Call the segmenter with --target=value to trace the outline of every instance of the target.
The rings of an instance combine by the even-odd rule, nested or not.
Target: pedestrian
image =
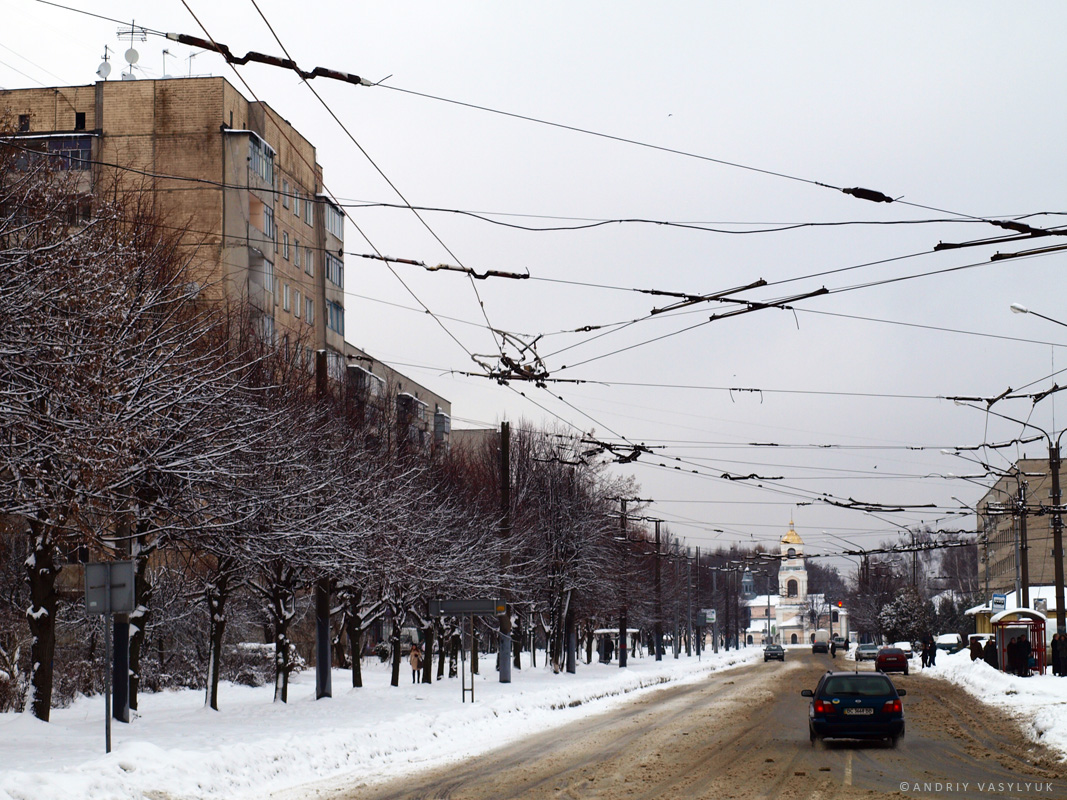
[[[923,639],[921,647],[921,664],[923,668],[927,668],[929,661],[929,644]]]
[[[983,649],[983,657],[985,662],[994,669],[999,669],[998,656],[996,645],[992,637],[987,641]]]
[[[831,641],[830,647],[830,651],[831,657],[835,659],[836,657],[837,646],[836,641]]]
[[[973,638],[970,643],[970,657],[972,662],[982,658],[983,650],[981,641],[977,638]]]
[[[928,666],[932,667],[936,665],[936,660],[937,646],[935,641],[931,640],[929,643],[928,660]]]
[[[1008,666],[1008,672],[1014,674],[1019,674],[1019,645],[1017,637],[1012,637],[1006,647],[1006,651]]]
[[[1020,676],[1030,676],[1032,666],[1036,665],[1036,659],[1032,659],[1032,648],[1026,635],[1025,634],[1020,637],[1019,645],[1019,652]]]
[[[421,651],[418,645],[413,643],[409,655],[409,660],[412,670],[412,682],[417,683],[418,675],[422,662],[422,656]]]
[[[1058,633],[1054,635],[1051,645],[1052,653],[1053,674],[1057,676],[1062,676],[1067,673],[1067,636]]]

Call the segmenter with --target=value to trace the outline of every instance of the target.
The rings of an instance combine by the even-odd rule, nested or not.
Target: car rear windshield
[[[886,678],[879,676],[849,675],[851,676],[836,676],[828,678],[823,693],[827,695],[838,696],[881,696],[893,694],[893,686]]]

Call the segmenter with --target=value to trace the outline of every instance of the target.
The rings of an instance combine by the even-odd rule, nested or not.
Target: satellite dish
[[[99,66],[96,73],[101,79],[107,79],[111,72],[112,68],[110,63],[104,60]]]
[[[131,47],[124,53],[124,57],[127,62],[131,65],[136,64],[139,59],[139,54],[136,49]]]

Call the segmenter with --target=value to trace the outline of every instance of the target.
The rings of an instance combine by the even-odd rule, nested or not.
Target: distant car
[[[815,632],[813,639],[812,648],[812,653],[829,653],[830,638],[828,630],[820,629]]]
[[[774,659],[784,662],[785,658],[785,651],[781,644],[769,644],[764,649],[764,662]]]
[[[875,660],[879,650],[880,646],[876,644],[861,644],[857,646],[855,653],[855,659],[858,661]]]
[[[845,652],[847,652],[849,648],[849,642],[843,636],[839,635],[834,635],[831,640],[838,650],[842,650]]]
[[[899,649],[903,651],[905,655],[909,659],[913,657],[913,651],[911,643],[906,641],[899,642],[896,642],[890,645],[890,647]]]
[[[942,634],[935,637],[936,649],[950,653],[955,653],[963,649],[964,645],[962,637],[957,633],[952,633],[948,634]]]
[[[882,672],[900,671],[907,676],[909,672],[909,666],[908,659],[902,649],[894,646],[895,647],[886,647],[879,650],[875,659],[875,668]]]
[[[886,675],[876,672],[826,672],[815,690],[802,690],[801,695],[812,698],[809,707],[809,735],[813,746],[817,738],[885,739],[894,747],[905,732],[903,708],[900,698],[906,694],[906,690],[896,688]]]

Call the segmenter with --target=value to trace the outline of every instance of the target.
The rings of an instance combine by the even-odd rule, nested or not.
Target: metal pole
[[[109,609],[104,612],[105,624],[105,706],[105,753],[111,753],[111,664],[112,660],[111,647],[111,614]],[[110,575],[106,586],[110,587]]]
[[[1061,633],[1067,632],[1067,612],[1065,608],[1062,527],[1061,505],[1061,491],[1059,474],[1060,464],[1059,440],[1053,447],[1050,438],[1049,458],[1052,482],[1052,493],[1053,515],[1052,519],[1053,533],[1053,551],[1056,604],[1056,632]]]
[[[687,567],[687,606],[686,629],[686,653],[687,657],[692,657],[692,565],[689,548],[687,547],[686,559]]]
[[[655,520],[655,545],[656,549],[654,563],[655,612],[654,635],[655,661],[662,661],[662,624],[661,620],[662,612],[661,579],[660,548],[661,541],[660,536],[660,520]]]
[[[1022,607],[1030,608],[1029,585],[1029,572],[1028,565],[1029,557],[1027,539],[1026,484],[1022,483],[1019,487],[1020,527],[1019,531],[1020,535],[1022,600]]]
[[[620,668],[626,668],[628,659],[628,595],[627,576],[624,569],[622,590],[623,594],[619,625],[618,654]],[[623,554],[624,566],[628,561],[629,554],[627,534],[628,523],[627,518],[627,498],[621,498],[621,511],[620,524],[623,541]]]

